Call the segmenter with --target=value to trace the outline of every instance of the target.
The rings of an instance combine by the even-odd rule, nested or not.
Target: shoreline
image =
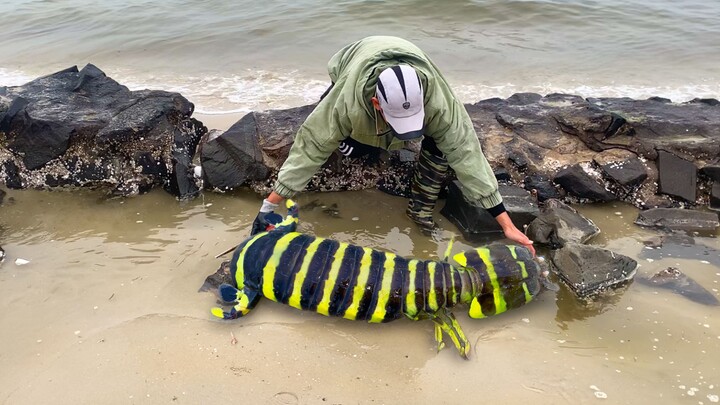
[[[243,112],[232,112],[234,113],[211,114],[204,114],[194,113],[191,117],[200,121],[207,127],[209,131],[214,129],[223,131],[227,131],[230,127],[248,113]]]

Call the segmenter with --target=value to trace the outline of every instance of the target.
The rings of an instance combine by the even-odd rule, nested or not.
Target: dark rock
[[[494,173],[495,177],[498,182],[501,182],[508,183],[512,181],[512,178],[509,172],[503,167],[500,168],[496,169],[495,168]]]
[[[288,154],[300,125],[304,122],[306,118],[314,109],[316,104],[278,111],[267,111],[254,113],[257,130],[257,135],[265,158],[265,164],[272,170],[278,170],[282,165]]]
[[[523,182],[524,188],[534,194],[538,201],[541,203],[547,200],[554,199],[558,199],[562,197],[555,185],[551,180],[541,175],[532,175],[525,177]]]
[[[6,190],[0,189],[0,205],[2,205],[4,201],[5,197],[7,194]]]
[[[695,302],[706,305],[716,306],[720,305],[720,302],[716,296],[694,280],[683,273],[678,269],[674,267],[669,267],[666,269],[662,270],[648,279],[641,277],[635,278],[642,284],[667,289],[673,292],[681,295]]]
[[[263,154],[258,142],[257,127],[254,114],[250,113],[246,115],[239,121],[223,133],[210,132],[202,144],[200,151],[200,159],[206,188],[231,189],[242,186],[248,179],[261,180],[269,176],[269,171],[263,163]]]
[[[518,93],[506,99],[494,98],[465,105],[489,163],[503,178],[526,179],[525,189],[536,189],[539,202],[554,198],[587,198],[593,201],[625,200],[640,208],[679,205],[670,195],[657,194],[658,171],[656,164],[659,148],[703,166],[706,162],[716,162],[720,153],[720,107],[707,103],[672,103],[662,99],[638,100],[623,98],[586,99],[575,95],[555,94],[544,96],[528,93]],[[250,188],[261,193],[268,192],[280,167],[286,158],[297,129],[315,106],[310,105],[302,108],[254,113],[258,142],[268,174],[267,179],[249,181]],[[407,176],[394,171],[403,160],[394,160],[388,165],[367,166],[370,162],[351,162],[335,157],[335,162],[324,166],[306,190],[335,191],[377,186],[399,196],[402,192],[401,187]],[[579,189],[572,183],[560,190],[529,183],[527,179],[555,179],[561,169],[584,164],[592,180],[577,172],[585,189]],[[706,202],[709,189],[698,195],[698,202]],[[597,161],[597,169],[587,163]],[[391,175],[398,179],[386,179]]]
[[[715,210],[720,210],[720,182],[714,182],[712,186],[710,198],[709,203],[709,208]]]
[[[712,98],[695,98],[691,100],[687,103],[698,103],[705,104],[711,106],[720,106],[720,101],[716,99]]]
[[[218,287],[222,284],[229,284],[234,285],[235,283],[231,276],[230,270],[229,261],[223,261],[220,266],[216,272],[206,277],[206,278],[203,284],[199,289],[198,292],[205,292],[209,291],[215,293],[217,296]]]
[[[525,156],[525,155],[514,153],[513,153],[508,156],[508,160],[516,167],[519,172],[523,172],[527,170],[528,166],[528,160]]]
[[[141,169],[141,173],[147,175],[152,176],[156,176],[160,178],[165,178],[168,174],[168,168],[163,164],[156,159],[148,152],[138,152],[135,157],[136,166]]]
[[[132,195],[159,184],[181,183],[191,169],[186,163],[192,160],[198,142],[205,128],[197,121],[191,118],[193,104],[179,94],[161,91],[131,91],[108,77],[97,67],[89,64],[79,71],[76,66],[35,80],[24,85],[6,88],[0,102],[0,140],[0,151],[8,151],[3,163],[5,183],[17,186],[37,188],[52,186],[84,186],[109,189],[120,195]],[[155,163],[166,166],[168,170],[149,173],[139,167],[137,160],[138,155],[151,156]],[[197,187],[186,184],[177,188],[180,198],[197,192]],[[161,173],[165,173],[165,177],[156,177]]]
[[[40,119],[32,119],[26,108],[30,103],[25,99],[21,97],[14,100],[2,121],[7,125],[0,126],[0,132],[9,134],[7,148],[12,152],[21,156],[24,166],[29,170],[37,169],[66,152],[68,147],[70,136],[73,130],[71,127]]]
[[[381,191],[391,195],[409,198],[411,194],[411,186],[415,168],[417,156],[414,152],[402,149],[397,151],[393,151],[390,155],[389,165],[390,169],[383,175],[380,175],[377,182],[377,188]]]
[[[511,130],[522,138],[543,148],[554,149],[562,144],[563,138],[556,136],[546,136],[546,134],[566,130],[574,135],[583,134],[585,130],[591,128],[595,131],[595,126],[592,122],[596,117],[591,118],[587,113],[590,106],[582,97],[562,94],[551,94],[540,99],[524,97],[519,97],[500,106],[496,106],[495,118],[500,125],[507,130]],[[607,117],[607,127],[612,119],[610,113],[599,114]],[[517,162],[517,157],[512,158],[513,154],[505,154]],[[523,99],[519,103],[518,99]]]
[[[672,230],[693,231],[715,231],[720,224],[717,213],[677,208],[655,208],[643,211],[640,211],[635,221],[638,225]]]
[[[550,254],[553,269],[578,297],[585,297],[600,293],[608,288],[622,285],[632,279],[636,272],[637,262],[631,258],[599,247],[574,243],[568,243],[563,247],[557,250],[552,250]]]
[[[689,202],[694,203],[696,199],[697,179],[697,169],[693,163],[664,151],[658,151],[658,167],[659,173],[658,192],[681,198]]]
[[[693,102],[683,103],[671,103],[653,100],[635,100],[628,98],[589,98],[588,101],[594,105],[605,110],[612,111],[626,120],[626,130],[621,130],[614,136],[602,141],[605,147],[612,145],[622,146],[652,161],[657,158],[657,151],[662,150],[687,159],[711,160],[720,154],[719,132],[720,116],[717,105]]]
[[[637,156],[635,153],[620,149],[610,149],[600,153],[594,157],[595,163],[600,167],[607,178],[610,179],[622,187],[629,188],[634,188],[640,185],[648,177],[647,168]]]
[[[445,205],[439,212],[458,227],[468,241],[481,241],[492,235],[502,234],[502,230],[494,217],[483,208],[472,206],[464,199],[462,192],[463,188],[461,183],[456,180],[451,183],[448,189],[448,197]],[[520,229],[534,220],[539,212],[535,199],[525,190],[517,186],[499,185],[499,191],[503,198],[503,203],[514,224]]]
[[[709,164],[707,165],[706,165],[700,170],[702,174],[708,177],[715,182],[720,182],[720,165],[716,164]]]
[[[548,200],[545,205],[541,208],[537,218],[530,223],[526,231],[526,235],[537,244],[549,246],[552,249],[558,249],[568,243],[585,243],[600,233],[600,229],[589,219],[583,216],[571,207],[558,200]]]
[[[20,176],[19,169],[15,163],[11,160],[6,160],[2,166],[2,174],[5,180],[5,184],[8,188],[13,189],[23,189],[23,184],[22,179]]]
[[[576,164],[558,172],[553,181],[558,184],[569,194],[582,199],[586,199],[592,201],[599,201],[606,202],[615,200],[616,196],[607,190],[603,184],[601,179],[599,179],[597,174],[592,175],[580,164]]]
[[[668,104],[672,102],[671,99],[655,96],[651,97],[646,100],[661,102],[662,103]]]
[[[542,95],[535,93],[515,93],[507,99],[507,103],[511,105],[523,106],[524,105],[535,104],[543,98]]]
[[[399,163],[403,163],[416,162],[418,157],[416,152],[406,149],[400,149],[391,153],[391,157],[395,157]]]

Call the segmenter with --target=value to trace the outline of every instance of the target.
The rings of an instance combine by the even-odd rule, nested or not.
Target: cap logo
[[[408,110],[409,109],[411,105],[410,103],[406,101],[406,102],[403,103],[402,106],[405,110]]]

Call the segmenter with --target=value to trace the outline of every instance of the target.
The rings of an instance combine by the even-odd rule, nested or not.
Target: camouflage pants
[[[420,226],[422,231],[429,232],[436,227],[432,218],[434,209],[448,171],[448,164],[444,154],[440,151],[432,138],[425,137],[422,142],[420,154],[416,164],[411,187],[411,197],[406,212],[409,217]],[[357,158],[377,154],[380,149],[357,142],[349,137],[340,144],[339,150],[344,156]]]

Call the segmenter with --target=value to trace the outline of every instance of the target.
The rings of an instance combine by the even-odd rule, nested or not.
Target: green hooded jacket
[[[298,130],[288,157],[279,172],[273,191],[288,199],[305,188],[310,179],[346,138],[350,137],[363,144],[388,149],[398,149],[404,142],[393,137],[387,130],[387,125],[379,114],[375,114],[371,99],[375,94],[377,78],[385,68],[399,64],[408,64],[416,70],[421,80],[424,91],[425,127],[424,135],[433,138],[439,150],[443,152],[464,188],[464,198],[473,205],[490,208],[502,202],[495,176],[482,150],[471,120],[464,106],[456,97],[435,64],[415,45],[401,38],[382,36],[372,36],[348,45],[335,54],[328,63],[328,71],[334,85],[330,91],[319,103]]]

